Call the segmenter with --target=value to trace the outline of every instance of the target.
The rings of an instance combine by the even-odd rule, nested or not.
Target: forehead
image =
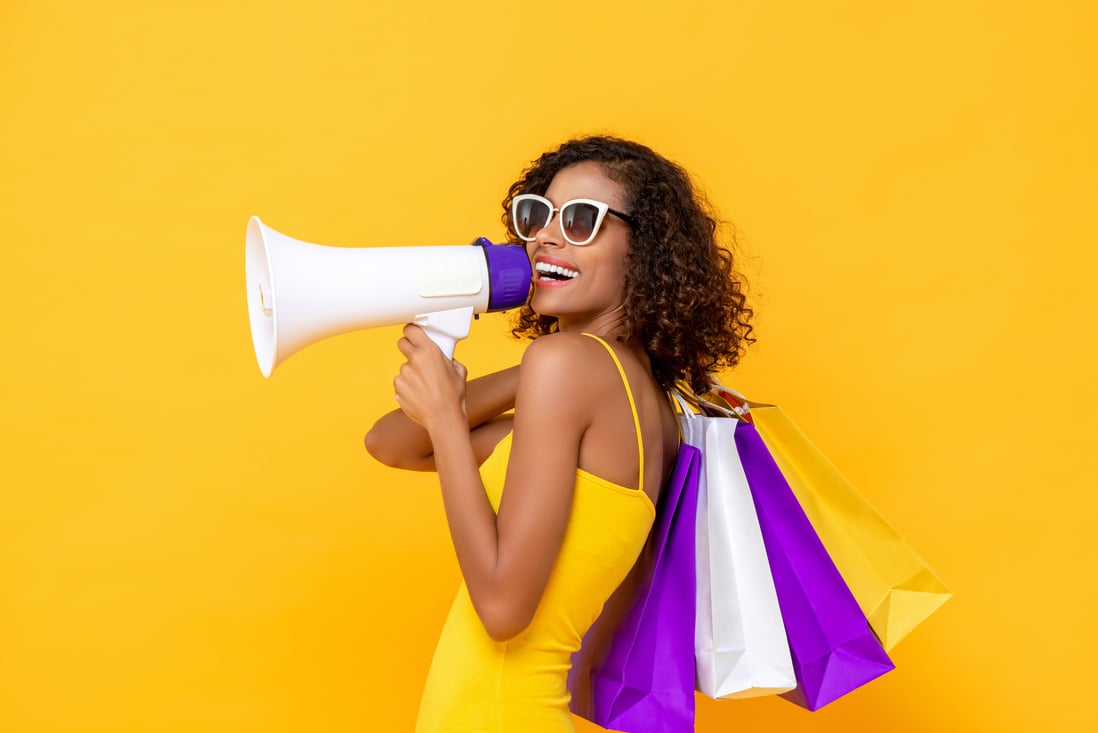
[[[624,191],[621,185],[609,178],[602,166],[592,161],[584,161],[560,170],[553,178],[545,194],[555,205],[559,205],[565,201],[578,198],[589,198],[609,204],[613,208],[623,207]]]

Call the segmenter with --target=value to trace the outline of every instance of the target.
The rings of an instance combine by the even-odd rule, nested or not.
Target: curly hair
[[[718,222],[703,194],[696,190],[687,171],[641,144],[609,136],[592,136],[570,140],[532,162],[511,186],[503,203],[503,221],[512,244],[524,244],[514,233],[511,218],[511,200],[520,193],[544,194],[558,172],[579,162],[592,161],[600,165],[608,177],[624,188],[626,209],[637,221],[630,231],[625,280],[624,331],[618,340],[627,341],[638,332],[650,358],[654,377],[664,390],[681,380],[687,382],[699,395],[707,391],[711,372],[737,364],[749,343],[754,343],[750,321],[754,311],[746,305],[744,277],[734,269],[733,254],[718,242]],[[517,337],[533,338],[557,331],[557,318],[536,313],[528,302],[517,314],[512,333]]]

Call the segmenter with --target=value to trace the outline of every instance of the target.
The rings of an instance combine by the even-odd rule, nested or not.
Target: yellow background
[[[954,588],[956,597],[893,651],[898,670],[814,715],[778,699],[698,704],[698,730],[1084,730],[1094,724],[1095,486],[1095,202],[1098,198],[1096,10],[1093,2],[800,2],[284,3],[7,0],[0,9],[0,703],[0,730],[18,733],[409,731],[435,639],[458,579],[433,478],[382,469],[361,450],[361,435],[391,402],[397,328],[340,336],[301,352],[264,381],[252,356],[243,289],[243,235],[249,214],[299,239],[344,246],[463,244],[480,234],[500,239],[499,202],[525,162],[572,134],[609,131],[641,140],[688,167],[741,233],[761,341],[727,382],[758,400],[779,403]],[[515,362],[520,351],[496,316],[482,319],[457,352],[475,374]]]

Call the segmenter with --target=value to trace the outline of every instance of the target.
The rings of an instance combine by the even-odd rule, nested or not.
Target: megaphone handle
[[[452,359],[457,341],[467,337],[469,333],[474,311],[473,306],[429,313],[417,316],[414,322],[423,328],[429,337],[448,358]]]

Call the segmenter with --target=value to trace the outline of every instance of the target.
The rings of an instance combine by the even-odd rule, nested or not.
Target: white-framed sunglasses
[[[536,194],[519,194],[512,199],[512,225],[517,236],[527,242],[534,240],[538,232],[549,224],[554,213],[560,212],[561,230],[566,241],[577,246],[589,244],[596,236],[605,217],[608,213],[618,217],[630,225],[635,225],[635,219],[630,215],[614,210],[605,203],[589,199],[573,199],[563,203],[559,208],[553,206],[551,201],[544,197]]]

